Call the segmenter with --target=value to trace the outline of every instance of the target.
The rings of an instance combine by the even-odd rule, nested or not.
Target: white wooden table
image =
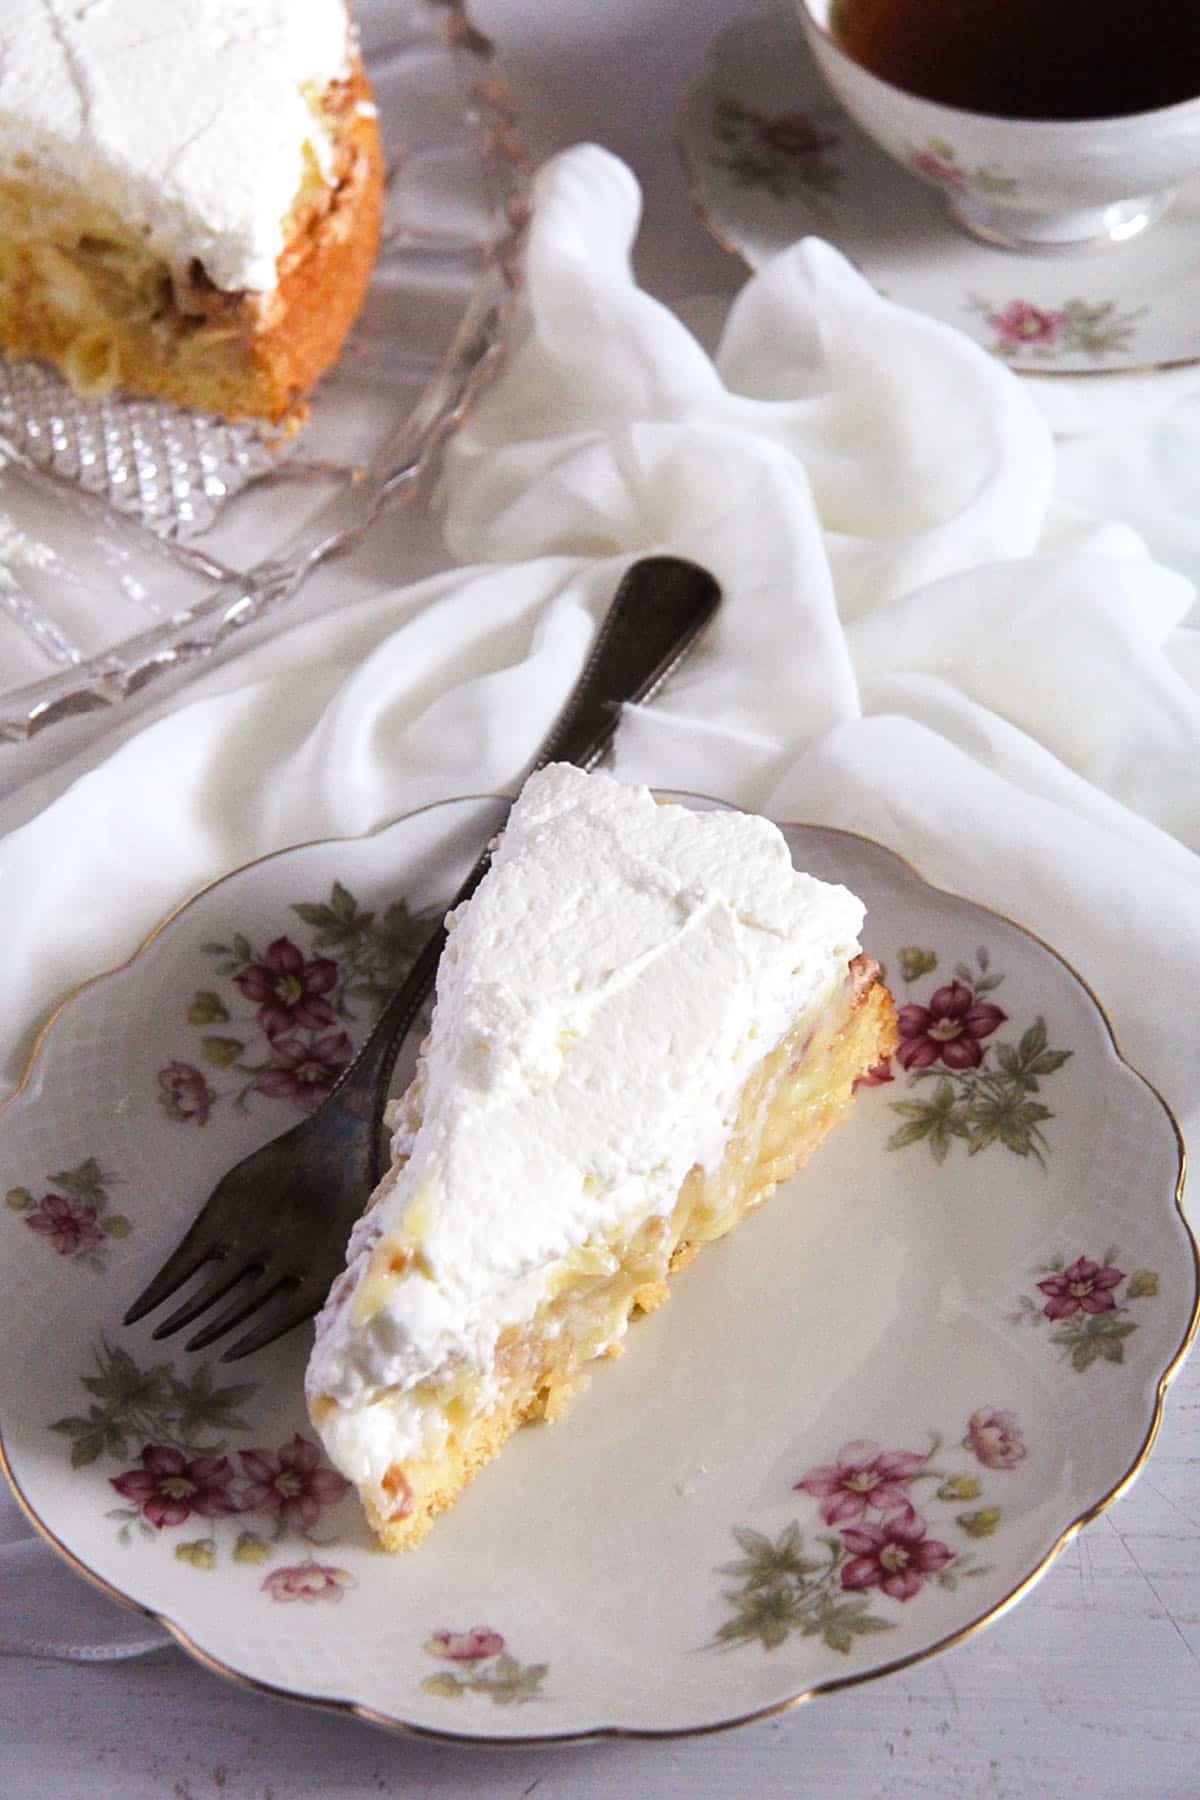
[[[1028,1600],[965,1646],[904,1673],[742,1730],[678,1742],[601,1744],[557,1750],[471,1751],[392,1738],[345,1719],[274,1703],[208,1676],[172,1649],[132,1663],[89,1667],[15,1660],[0,1663],[0,1796],[183,1800],[219,1795],[277,1800],[387,1794],[525,1796],[685,1795],[994,1797],[1151,1796],[1158,1800],[1200,1796],[1200,1360],[1195,1360],[1172,1389],[1158,1449],[1133,1491],[1078,1538]],[[673,100],[714,32],[754,0],[561,0],[555,9],[507,0],[477,0],[476,15],[501,46],[528,136],[539,154],[586,137],[605,143],[632,163],[648,193],[639,263],[643,280],[666,296],[732,293],[740,277],[691,219],[671,140]],[[1200,567],[1200,540],[1181,541]]]

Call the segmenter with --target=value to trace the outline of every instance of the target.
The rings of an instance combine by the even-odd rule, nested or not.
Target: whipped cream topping
[[[670,1211],[692,1165],[719,1166],[746,1077],[802,1014],[844,982],[865,909],[850,892],[796,872],[782,834],[762,818],[730,812],[694,813],[607,777],[556,765],[530,778],[514,809],[489,872],[472,901],[454,916],[438,975],[435,1017],[425,1055],[423,1116],[414,1136],[401,1129],[392,1148],[409,1159],[356,1226],[343,1275],[320,1318],[307,1381],[309,1395],[335,1399],[338,1409],[315,1411],[333,1461],[354,1481],[379,1481],[390,1462],[437,1442],[436,1410],[404,1397],[416,1384],[463,1366],[486,1373],[501,1329],[532,1317],[556,1267],[572,1250]],[[406,1246],[414,1260],[364,1308],[372,1251],[381,1243]]]
[[[197,258],[218,289],[273,289],[286,219],[301,186],[307,147],[323,175],[330,175],[332,147],[310,101],[348,70],[349,26],[341,0],[42,0],[6,0],[0,12],[0,178],[26,178],[32,169],[40,185],[79,190],[142,233],[149,247],[179,272]]]

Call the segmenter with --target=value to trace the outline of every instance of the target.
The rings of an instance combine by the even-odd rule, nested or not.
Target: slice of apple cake
[[[352,1235],[347,1262],[320,1317],[306,1384],[311,1416],[336,1466],[357,1485],[371,1524],[388,1550],[411,1546],[522,1421],[558,1415],[591,1359],[617,1351],[631,1317],[666,1298],[668,1277],[794,1173],[849,1106],[856,1079],[895,1048],[893,1001],[857,942],[865,908],[850,892],[795,871],[783,835],[767,820],[730,811],[694,812],[602,775],[555,765],[529,778],[481,886],[454,918],[438,975],[434,1017],[412,1086],[393,1110],[393,1163]]]
[[[86,397],[119,387],[235,418],[252,417],[290,426],[302,415],[305,394],[337,354],[363,297],[378,243],[383,170],[375,113],[343,0],[44,0],[6,0],[0,12],[0,346],[10,355],[48,359]]]

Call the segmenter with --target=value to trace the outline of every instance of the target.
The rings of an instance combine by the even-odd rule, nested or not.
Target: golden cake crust
[[[264,316],[254,336],[254,357],[267,394],[266,416],[276,422],[294,409],[337,356],[362,303],[378,249],[384,175],[382,148],[369,88],[361,64],[356,64],[340,104],[346,123],[339,147],[344,168],[325,203],[302,225],[279,259],[277,289],[258,300]]]

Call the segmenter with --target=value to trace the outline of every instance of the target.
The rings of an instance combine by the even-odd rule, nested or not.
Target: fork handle
[[[446,925],[440,923],[424,944],[401,987],[390,996],[366,1040],[325,1101],[324,1108],[339,1107],[375,1124],[381,1121],[394,1068],[406,1038],[432,986],[447,939]],[[447,910],[465,902],[474,893],[490,865],[490,849],[480,857]],[[368,1175],[372,1188],[383,1174],[383,1147],[380,1132],[374,1132],[369,1148]]]
[[[657,555],[634,563],[622,579],[591,651],[564,708],[541,747],[530,773],[558,761],[588,770],[594,766],[607,749],[619,725],[621,705],[648,700],[684,658],[717,609],[721,590],[710,572],[684,559]],[[403,984],[386,1004],[369,1036],[324,1103],[376,1122],[381,1120],[396,1062],[405,1038],[433,984],[447,935],[444,923],[428,938]],[[457,892],[448,910],[467,902],[490,867],[490,844]],[[372,1187],[383,1173],[383,1140],[378,1130],[372,1136],[370,1172]]]

